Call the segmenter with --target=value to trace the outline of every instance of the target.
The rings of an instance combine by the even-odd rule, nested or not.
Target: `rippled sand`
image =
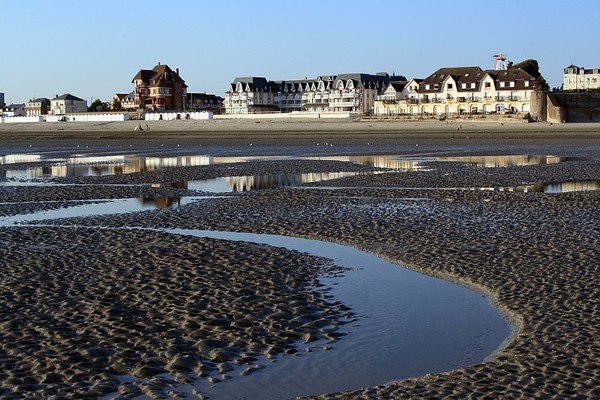
[[[600,180],[600,148],[598,127],[585,125],[578,134],[519,139],[516,130],[502,140],[486,139],[485,132],[462,138],[433,139],[419,151],[470,154],[532,153],[576,157],[560,164],[484,169],[440,163],[430,171],[351,177],[323,185],[346,187],[340,190],[280,189],[252,192],[155,213],[151,218],[129,215],[76,222],[91,225],[100,224],[115,227],[104,232],[82,228],[3,228],[0,258],[3,271],[11,271],[0,278],[3,313],[0,325],[0,394],[7,398],[16,393],[45,396],[54,393],[109,393],[116,390],[125,395],[165,393],[173,382],[151,378],[161,371],[171,371],[176,379],[185,379],[185,373],[227,372],[227,363],[249,361],[256,354],[295,351],[288,343],[310,325],[315,336],[329,334],[310,322],[320,320],[312,311],[330,309],[326,322],[339,323],[347,310],[306,287],[326,262],[295,253],[202,239],[175,239],[165,234],[133,231],[124,236],[116,228],[127,225],[213,229],[286,234],[341,242],[369,250],[423,272],[455,280],[488,292],[519,329],[510,343],[486,362],[454,371],[354,391],[320,396],[327,399],[434,398],[450,397],[529,398],[600,398],[600,231],[600,191],[555,194],[431,189],[437,187],[518,185],[543,181]],[[0,199],[67,200],[100,197],[131,197],[131,188],[103,187],[96,192],[89,188],[1,188]],[[319,169],[319,162],[284,161],[273,163],[249,163],[235,168],[242,170]],[[208,268],[207,259],[231,267],[247,266],[237,277]],[[119,385],[114,376],[122,372],[149,380],[143,384]],[[180,169],[182,175],[219,174],[217,166],[198,167],[202,172]],[[389,150],[412,154],[415,146],[400,141]],[[231,322],[248,319],[262,324],[260,330]],[[132,175],[131,182],[155,181],[156,176]],[[150,264],[161,273],[149,277],[143,266]],[[344,150],[365,151],[350,139]],[[5,215],[19,211],[19,205],[0,208]],[[260,283],[249,292],[240,292],[248,281]],[[221,342],[201,342],[208,333],[216,335]],[[271,317],[260,320],[257,315],[268,308]],[[185,300],[196,295],[201,307]],[[233,344],[236,353],[219,352]],[[160,138],[172,146],[178,139]],[[402,190],[397,187],[422,187],[418,190]],[[285,268],[274,274],[274,265]],[[114,178],[98,178],[100,183]]]

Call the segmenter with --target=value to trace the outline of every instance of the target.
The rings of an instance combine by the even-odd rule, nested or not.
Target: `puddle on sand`
[[[115,199],[83,201],[76,205],[67,207],[54,209],[32,213],[4,217],[0,217],[0,227],[6,227],[21,223],[35,221],[42,221],[62,218],[83,217],[88,217],[98,215],[106,215],[145,211],[153,209],[160,209],[170,207],[176,207],[200,200],[200,199],[215,198],[215,196],[200,196],[198,197],[169,197],[148,199],[144,198]]]
[[[176,386],[175,390],[184,396],[196,389],[214,398],[279,399],[353,389],[426,374],[445,371],[481,362],[495,351],[510,335],[511,327],[483,295],[462,286],[407,270],[377,257],[350,247],[326,242],[281,236],[177,229],[166,229],[167,233],[260,243],[286,248],[332,259],[336,264],[352,268],[343,274],[321,279],[329,289],[327,294],[349,306],[360,318],[341,327],[347,334],[334,343],[314,343],[309,346],[312,350],[295,356],[283,355],[274,361],[258,360],[266,367],[246,376],[240,375],[240,371],[229,372],[230,377],[215,385],[199,378],[189,385]],[[86,204],[66,209],[18,216],[10,224],[73,216],[86,216],[136,211],[143,207],[137,199],[128,199]],[[326,344],[331,350],[322,349]],[[3,225],[10,221],[0,220]]]

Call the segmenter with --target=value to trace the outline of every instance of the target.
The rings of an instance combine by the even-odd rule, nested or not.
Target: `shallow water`
[[[189,393],[194,387],[214,399],[244,398],[249,399],[277,399],[351,389],[432,373],[446,371],[482,361],[496,350],[510,334],[512,328],[484,296],[462,286],[416,273],[354,248],[325,242],[273,235],[172,229],[163,231],[173,234],[199,236],[260,243],[296,250],[333,259],[336,264],[352,268],[342,276],[322,279],[335,299],[350,306],[359,319],[340,328],[348,334],[335,343],[316,342],[310,344],[310,350],[295,356],[288,355],[277,358],[275,362],[264,360],[257,362],[267,367],[246,376],[241,376],[242,369],[228,373],[232,377],[213,386],[201,378],[194,386],[176,387],[182,393]],[[144,210],[144,205],[137,199],[107,201],[100,203],[84,203],[74,207],[1,219],[0,226],[9,226],[16,223],[73,216],[105,215]],[[197,198],[182,201],[203,201]]]
[[[315,342],[313,351],[278,358],[276,362],[264,361],[266,367],[248,376],[236,376],[236,371],[229,374],[235,377],[212,386],[203,381],[197,383],[195,387],[215,399],[243,398],[248,399],[279,399],[353,389],[426,374],[446,371],[480,362],[493,353],[510,335],[511,327],[484,296],[461,286],[410,271],[368,253],[346,246],[326,242],[273,235],[171,229],[171,233],[261,243],[291,249],[333,259],[336,264],[351,268],[341,277],[322,279],[336,299],[350,306],[360,319],[341,328],[348,334],[331,345],[331,350],[324,350]],[[184,392],[190,389],[179,387]]]

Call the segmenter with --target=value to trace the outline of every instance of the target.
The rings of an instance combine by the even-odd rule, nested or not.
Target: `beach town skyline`
[[[420,2],[384,2],[368,9],[357,2],[331,1],[325,7],[313,1],[295,4],[235,2],[227,6],[183,1],[167,8],[160,6],[160,21],[173,21],[173,26],[154,24],[145,16],[159,8],[155,1],[72,5],[64,1],[51,4],[9,3],[0,19],[7,32],[19,33],[19,43],[5,47],[5,61],[0,68],[0,92],[5,93],[6,104],[26,102],[37,97],[51,98],[64,93],[71,93],[90,102],[94,99],[109,101],[115,93],[125,93],[132,90],[131,79],[140,68],[162,62],[181,70],[190,91],[223,95],[229,83],[237,76],[265,76],[274,80],[353,72],[386,72],[413,78],[424,78],[439,67],[468,66],[493,67],[493,55],[502,52],[515,63],[531,58],[539,61],[540,71],[552,88],[561,86],[564,68],[571,64],[596,69],[598,61],[587,47],[600,38],[600,31],[593,20],[600,8],[600,4],[593,1],[578,2],[577,12],[565,13],[563,3],[552,0],[543,3],[509,1],[501,10],[481,6],[471,1],[460,1],[461,7],[447,7],[440,1],[438,5],[443,12],[423,16]],[[558,13],[561,19],[560,30],[550,23]],[[577,37],[565,33],[576,27]]]

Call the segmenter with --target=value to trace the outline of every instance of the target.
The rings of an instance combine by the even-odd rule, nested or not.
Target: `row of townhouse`
[[[283,81],[269,81],[263,77],[238,77],[230,84],[223,101],[224,110],[226,114],[245,114],[269,112],[293,112],[298,111],[318,113],[355,113],[364,114],[370,112],[375,101],[380,93],[391,80],[406,79],[401,76],[391,76],[386,73],[371,74],[356,73],[325,76],[320,76],[314,79],[306,79]]]
[[[388,84],[373,106],[373,114],[377,116],[410,115],[441,115],[530,113],[531,95],[536,88],[537,80],[522,69],[496,70],[483,70],[478,67],[452,67],[439,69],[425,79],[413,79],[409,81],[393,81]]]

